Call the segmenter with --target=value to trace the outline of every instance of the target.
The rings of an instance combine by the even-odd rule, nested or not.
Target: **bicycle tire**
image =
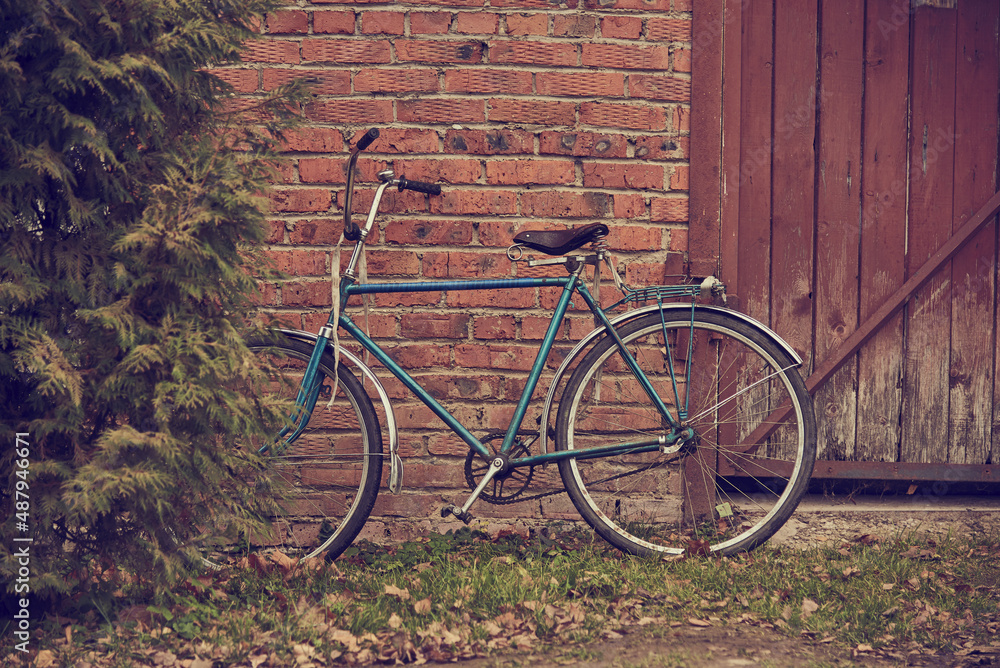
[[[277,510],[268,519],[270,530],[267,534],[250,537],[241,536],[237,544],[228,546],[232,554],[279,551],[292,558],[311,558],[323,554],[330,559],[336,558],[354,541],[372,511],[381,483],[383,457],[381,428],[373,405],[363,386],[350,370],[340,364],[336,376],[339,390],[332,408],[327,408],[334,370],[334,357],[325,351],[319,366],[320,381],[329,391],[321,394],[308,425],[290,444],[267,444],[272,451],[264,453],[266,483],[276,494]],[[246,389],[259,395],[262,402],[283,402],[286,408],[294,405],[304,370],[314,348],[314,343],[286,338],[278,342],[263,340],[248,340],[247,347],[264,358],[264,368],[273,370],[265,387]],[[216,553],[206,560],[212,563],[225,556]],[[247,445],[257,450],[262,444],[255,441]],[[283,425],[275,424],[273,431],[276,435]]]
[[[581,457],[559,461],[560,474],[577,510],[599,535],[624,552],[639,555],[661,555],[706,552],[727,554],[754,549],[773,535],[787,520],[806,491],[816,455],[816,426],[811,399],[793,360],[771,337],[742,320],[724,313],[661,310],[629,321],[616,330],[665,404],[674,412],[689,398],[686,424],[697,434],[680,453],[668,455],[660,451],[591,458]],[[556,450],[582,450],[616,441],[631,442],[664,432],[663,419],[624,362],[612,337],[605,336],[587,353],[568,380],[556,416]],[[737,448],[784,400],[792,403],[789,419],[753,452],[739,455]],[[677,386],[671,380],[665,351],[670,350]]]

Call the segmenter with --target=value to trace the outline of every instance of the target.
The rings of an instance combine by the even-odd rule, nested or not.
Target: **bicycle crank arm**
[[[473,517],[468,511],[471,506],[478,498],[487,485],[504,467],[504,459],[497,457],[492,460],[489,468],[469,498],[460,509],[452,503],[444,507],[441,512],[442,518],[445,518],[451,515],[461,520],[466,524],[470,523]]]

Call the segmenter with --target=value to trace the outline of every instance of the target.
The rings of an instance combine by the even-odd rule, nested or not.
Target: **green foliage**
[[[240,485],[261,466],[254,453],[238,448],[238,438],[261,433],[265,410],[233,388],[261,374],[242,341],[252,319],[257,277],[265,270],[258,248],[266,234],[264,197],[283,130],[294,126],[305,90],[297,83],[255,100],[238,99],[210,68],[235,62],[272,0],[5,0],[0,12],[0,456],[12,482],[15,432],[26,433],[31,452],[30,481],[33,593],[66,591],[86,581],[84,563],[99,571],[112,564],[143,572],[153,567],[168,582],[186,567],[177,538],[185,527],[255,528],[268,502],[267,488]],[[12,522],[4,522],[0,569],[8,583],[16,567],[10,558]],[[12,516],[12,484],[4,484],[0,504],[4,520]]]

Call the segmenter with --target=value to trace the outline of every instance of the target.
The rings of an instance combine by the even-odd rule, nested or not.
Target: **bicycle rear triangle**
[[[621,550],[641,555],[747,551],[763,543],[786,521],[804,494],[815,458],[816,430],[812,404],[798,369],[802,361],[774,332],[755,320],[711,303],[725,297],[723,287],[711,278],[700,284],[629,288],[622,283],[605,241],[609,228],[602,222],[563,231],[524,230],[515,236],[507,257],[528,267],[564,265],[566,276],[374,283],[362,281],[358,268],[385,189],[392,186],[436,196],[441,188],[383,171],[363,227],[351,221],[355,162],[379,134],[370,130],[351,153],[345,202],[345,238],[355,245],[339,285],[340,302],[317,334],[280,329],[273,340],[250,343],[272,362],[273,379],[257,391],[264,402],[285,401],[287,421],[275,427],[275,441],[257,446],[271,453],[269,479],[283,488],[269,536],[242,537],[243,549],[279,549],[298,556],[338,555],[355,539],[371,512],[381,485],[383,462],[389,460],[392,492],[399,492],[402,470],[392,404],[373,371],[354,355],[338,349],[339,339],[351,339],[405,386],[470,448],[464,474],[472,493],[460,503],[445,505],[441,514],[471,521],[474,503],[507,504],[565,491],[581,515],[599,535]],[[391,292],[539,289],[556,289],[559,297],[507,429],[478,435],[459,421],[353,321],[344,308],[362,295]],[[530,400],[541,383],[546,361],[573,298],[588,305],[597,326],[566,357],[550,381],[544,402]],[[585,282],[604,268],[622,298],[604,310]],[[566,490],[533,492],[536,467],[557,466]],[[368,391],[382,407],[387,424],[381,425]],[[357,376],[370,380],[367,391]],[[527,258],[525,250],[543,254]]]

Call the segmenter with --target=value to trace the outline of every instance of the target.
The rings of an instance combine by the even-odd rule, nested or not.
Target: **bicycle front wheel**
[[[598,534],[623,551],[637,555],[680,554],[689,551],[727,554],[760,546],[784,524],[804,494],[815,458],[816,430],[812,402],[793,359],[767,335],[742,320],[721,312],[662,310],[635,319],[615,330],[672,416],[694,432],[677,452],[664,452],[657,446],[640,447],[619,455],[586,457],[586,449],[622,443],[639,443],[670,434],[671,428],[625,363],[613,338],[605,336],[586,354],[568,382],[557,413],[557,449],[580,451],[580,457],[559,461],[560,472],[573,504]],[[788,417],[758,444],[747,442],[747,436],[758,435],[783,405],[791,408]]]
[[[292,558],[310,558],[324,553],[333,559],[350,545],[360,531],[372,509],[380,486],[383,457],[381,431],[373,405],[362,385],[342,364],[334,375],[334,357],[324,352],[319,367],[317,381],[320,385],[316,406],[305,428],[289,443],[279,433],[290,428],[291,419],[276,420],[269,432],[276,436],[266,443],[254,441],[246,445],[258,451],[264,446],[265,469],[256,481],[246,481],[275,497],[267,531],[224,543],[223,548],[208,559],[213,562],[246,553],[279,551]],[[256,387],[245,388],[243,393],[268,406],[281,405],[281,409],[268,411],[277,416],[290,416],[295,409],[295,403],[304,372],[313,350],[313,343],[284,338],[278,343],[258,339],[248,342],[248,348],[261,356],[262,368],[269,370],[266,380]],[[333,405],[328,407],[335,377],[338,389]]]

